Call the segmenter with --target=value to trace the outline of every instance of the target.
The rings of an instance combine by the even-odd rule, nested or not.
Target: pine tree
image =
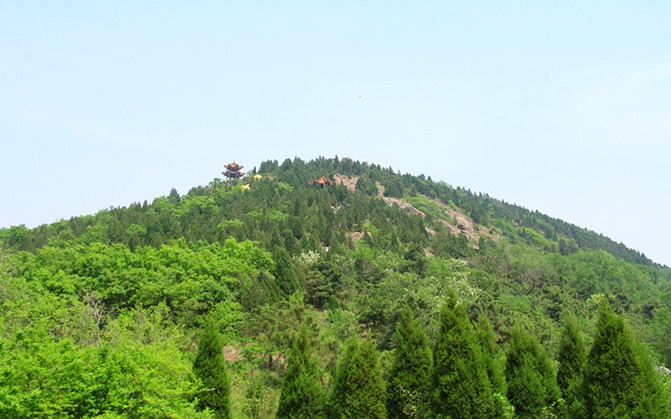
[[[560,342],[558,357],[559,366],[557,374],[557,382],[568,407],[569,411],[576,415],[580,415],[580,386],[582,383],[583,369],[586,356],[586,350],[581,331],[575,317],[571,316],[567,316],[564,321]]]
[[[389,416],[395,418],[422,417],[425,410],[431,362],[431,352],[424,331],[414,318],[410,307],[406,305],[402,311],[402,315],[396,330],[395,339],[396,349],[389,374],[387,407]]]
[[[346,344],[346,348],[336,370],[335,381],[330,402],[330,417],[335,419],[346,418],[386,418],[386,413],[385,401],[386,397],[384,384],[378,362],[378,356],[373,342],[370,338],[362,342],[356,338],[350,338]]]
[[[316,364],[311,356],[312,347],[309,341],[307,328],[303,325],[294,340],[288,361],[287,371],[283,381],[278,410],[276,418],[316,418],[323,417],[324,399],[324,394],[319,377],[319,372]]]
[[[582,392],[585,396],[585,409],[588,417],[621,417],[644,418],[660,418],[669,416],[668,403],[656,376],[649,355],[634,338],[626,326],[621,316],[616,315],[605,300],[600,306],[593,345],[587,358]]]
[[[456,303],[456,296],[452,293],[448,299],[447,304],[442,308],[440,316],[440,327],[433,351],[433,365],[431,381],[430,409],[435,417],[490,417],[495,415],[495,406],[494,397],[481,352],[474,330],[463,305]]]
[[[534,418],[546,416],[558,410],[558,402],[560,398],[560,391],[557,385],[555,372],[543,348],[532,334],[518,327],[513,330],[507,354],[505,374],[508,387],[507,392],[510,403],[514,406],[516,417],[527,418]]]
[[[209,322],[204,332],[199,341],[197,354],[193,364],[193,373],[202,381],[203,389],[199,395],[198,405],[200,409],[210,409],[217,418],[230,418],[230,383],[227,374],[225,362],[222,351],[223,347],[220,335],[214,322]]]

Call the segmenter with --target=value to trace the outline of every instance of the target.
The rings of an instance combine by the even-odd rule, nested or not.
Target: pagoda
[[[244,166],[237,164],[234,160],[234,162],[227,165],[225,165],[226,171],[221,173],[228,178],[228,182],[232,179],[236,179],[240,178],[245,175],[245,173],[240,171]]]
[[[322,177],[318,179],[314,179],[314,182],[310,182],[309,181],[310,185],[315,185],[321,187],[334,185],[334,182],[323,176]]]

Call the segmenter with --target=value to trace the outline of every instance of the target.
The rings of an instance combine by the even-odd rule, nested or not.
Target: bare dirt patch
[[[225,360],[228,362],[234,362],[242,360],[243,358],[241,354],[241,349],[231,346],[225,346],[223,349]]]
[[[361,240],[364,238],[364,233],[362,232],[350,232],[352,233],[348,233],[351,238],[356,241]],[[367,233],[370,237],[370,233],[367,232]]]

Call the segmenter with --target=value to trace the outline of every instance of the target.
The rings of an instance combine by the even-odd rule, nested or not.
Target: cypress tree
[[[311,356],[312,347],[309,341],[307,328],[303,325],[294,340],[288,361],[287,371],[283,381],[277,414],[276,418],[316,418],[323,417],[324,392],[321,385],[318,368]]]
[[[334,387],[330,403],[330,416],[335,419],[348,418],[386,418],[385,396],[385,388],[378,362],[378,356],[372,340],[368,339],[362,342],[357,338],[350,338],[346,344],[346,348],[336,370]]]
[[[396,349],[389,374],[387,407],[389,416],[395,418],[420,417],[424,416],[431,363],[431,353],[426,335],[421,327],[413,317],[411,309],[406,305],[402,311],[402,315],[396,330],[395,339]]]
[[[543,348],[532,334],[518,327],[513,330],[507,354],[505,374],[508,387],[507,391],[508,399],[515,409],[516,416],[523,418],[535,418],[549,415],[557,411],[560,397],[560,391],[557,385],[555,372]]]
[[[476,335],[481,348],[484,362],[484,366],[491,384],[495,400],[495,408],[496,416],[505,416],[512,408],[506,397],[507,389],[505,380],[503,360],[501,351],[494,338],[494,331],[486,315],[481,315],[476,326]]]
[[[621,316],[616,315],[605,300],[599,307],[599,311],[594,342],[587,358],[582,394],[585,394],[585,409],[588,417],[621,417],[644,418],[660,418],[669,416],[668,404],[659,380],[656,376],[649,355],[634,338],[626,326]]]
[[[583,369],[586,357],[586,350],[582,334],[577,322],[574,316],[567,316],[564,321],[564,325],[562,331],[558,356],[559,367],[557,373],[557,382],[568,407],[570,412],[576,415],[580,415],[580,386],[582,382]]]
[[[440,327],[433,351],[433,365],[431,381],[431,387],[430,408],[433,415],[439,417],[490,417],[495,415],[495,406],[491,383],[488,378],[481,351],[472,325],[463,306],[456,303],[456,296],[451,293],[446,305],[442,308],[440,316]]]
[[[225,362],[222,351],[223,346],[219,332],[217,329],[215,322],[209,322],[205,330],[199,341],[197,353],[193,365],[193,372],[201,381],[204,388],[199,395],[198,405],[200,409],[210,409],[217,418],[230,418],[230,383],[227,374]]]
[[[275,266],[273,272],[280,290],[285,296],[288,296],[299,290],[304,290],[292,260],[289,254],[285,249],[283,245],[278,245],[272,249],[272,255],[275,262]]]

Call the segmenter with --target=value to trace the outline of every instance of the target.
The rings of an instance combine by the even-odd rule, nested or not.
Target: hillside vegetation
[[[427,178],[337,157],[333,159],[265,161],[247,177],[229,183],[216,179],[181,196],[174,189],[166,196],[30,229],[20,226],[0,230],[0,417],[481,417],[598,416],[669,417],[667,375],[652,366],[671,365],[671,270],[606,237],[527,209]],[[334,186],[309,184],[322,176],[335,181]],[[202,371],[223,370],[211,376]]]

